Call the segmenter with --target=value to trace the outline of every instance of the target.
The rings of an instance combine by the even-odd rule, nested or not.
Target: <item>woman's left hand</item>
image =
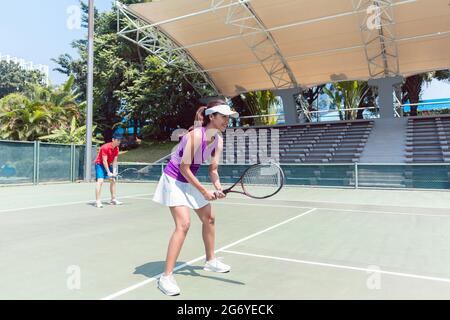
[[[226,194],[222,192],[224,191],[222,190],[216,190],[215,192],[217,199],[222,199],[226,197]]]

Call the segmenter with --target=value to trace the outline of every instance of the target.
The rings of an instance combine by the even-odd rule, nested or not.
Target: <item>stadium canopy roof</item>
[[[334,81],[371,79],[399,75],[408,75],[450,67],[450,0],[196,0],[163,0],[124,6],[118,3],[119,13],[128,18],[129,22],[118,26],[118,34],[165,58],[168,63],[178,64],[183,59],[186,72],[198,76],[197,86],[211,85],[218,93],[231,97],[243,92],[264,89],[277,89],[313,86]]]

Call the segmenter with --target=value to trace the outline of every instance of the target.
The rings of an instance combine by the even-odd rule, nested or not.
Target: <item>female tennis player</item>
[[[158,281],[158,288],[167,295],[177,295],[181,292],[173,275],[173,270],[190,226],[190,213],[189,209],[193,209],[199,217],[202,223],[202,233],[206,256],[204,270],[223,273],[229,272],[231,268],[215,257],[214,249],[215,243],[215,217],[209,202],[225,197],[220,181],[218,170],[219,161],[223,148],[223,140],[219,133],[225,131],[228,125],[230,117],[238,117],[238,113],[233,111],[223,100],[214,100],[209,103],[203,112],[203,125],[195,127],[188,134],[184,135],[160,179],[154,195],[154,201],[169,207],[175,223],[175,229],[169,242],[164,273]],[[195,176],[201,164],[210,160],[209,175],[216,191],[211,191],[201,184]]]

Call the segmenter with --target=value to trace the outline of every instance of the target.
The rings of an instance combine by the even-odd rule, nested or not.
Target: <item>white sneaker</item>
[[[116,199],[114,199],[110,201],[110,204],[115,205],[120,205],[124,203]]]
[[[103,208],[103,205],[101,201],[96,201],[95,206],[97,208]]]
[[[205,271],[209,271],[223,273],[229,272],[231,269],[231,267],[230,266],[225,264],[222,262],[221,261],[222,258],[213,258],[215,259],[206,262],[204,268]]]
[[[158,287],[161,291],[167,295],[172,296],[179,295],[180,293],[180,289],[178,286],[173,274],[171,274],[167,276],[163,275],[159,278],[158,283]]]

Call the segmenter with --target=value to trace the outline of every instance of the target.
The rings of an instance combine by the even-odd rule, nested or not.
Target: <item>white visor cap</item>
[[[240,115],[236,112],[231,110],[230,106],[226,105],[218,105],[211,108],[207,109],[206,108],[205,115],[207,116],[214,113],[220,113],[220,114],[229,116],[233,118],[238,118],[239,116]]]

